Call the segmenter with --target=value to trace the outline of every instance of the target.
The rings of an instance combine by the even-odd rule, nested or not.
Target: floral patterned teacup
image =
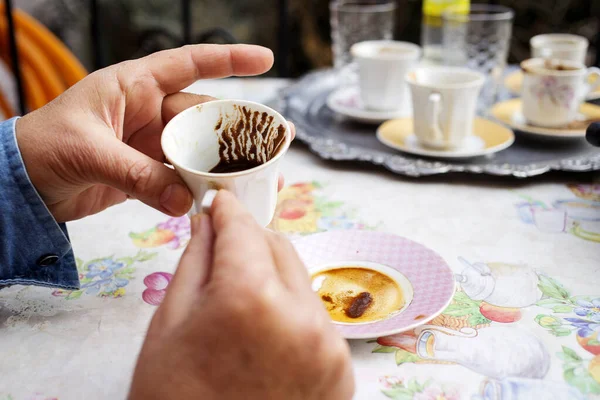
[[[586,68],[584,64],[578,62],[565,60],[535,58],[521,62],[521,67],[524,73],[523,90],[522,94],[523,100],[523,115],[529,124],[545,127],[563,127],[574,121],[577,117],[579,107],[584,100],[586,95],[600,86],[600,69],[594,67]]]

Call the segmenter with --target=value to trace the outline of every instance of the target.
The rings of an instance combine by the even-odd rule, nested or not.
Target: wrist
[[[32,150],[33,145],[31,137],[32,126],[29,115],[27,115],[18,119],[15,126],[15,136],[17,144],[24,166],[31,181],[35,188],[40,192],[38,185],[39,180],[37,168],[34,167],[33,159],[35,159],[35,155],[33,149]]]

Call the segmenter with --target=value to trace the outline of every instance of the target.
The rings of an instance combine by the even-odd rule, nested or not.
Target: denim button
[[[56,263],[59,259],[58,255],[49,254],[48,255],[44,255],[40,257],[37,261],[37,265],[43,267],[52,265]]]

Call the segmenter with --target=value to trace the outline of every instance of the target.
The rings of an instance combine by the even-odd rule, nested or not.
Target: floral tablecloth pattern
[[[292,240],[321,231],[353,229],[388,231],[424,244],[439,253],[453,269],[457,283],[453,301],[443,313],[428,324],[407,333],[350,342],[357,381],[357,399],[443,400],[474,399],[600,399],[600,175],[586,175],[584,182],[562,183],[507,181],[500,183],[445,183],[440,180],[407,180],[354,166],[344,169],[318,160],[301,148],[293,148],[282,163],[288,186],[280,193],[276,216],[269,228],[288,234]],[[77,291],[15,286],[0,291],[0,400],[100,399],[125,397],[132,372],[150,318],[164,296],[178,260],[190,236],[188,217],[170,218],[133,200],[100,214],[69,224],[82,287]],[[225,93],[247,93],[258,84],[252,79],[197,84],[192,90],[227,97]],[[250,100],[265,101],[267,97],[244,96]]]

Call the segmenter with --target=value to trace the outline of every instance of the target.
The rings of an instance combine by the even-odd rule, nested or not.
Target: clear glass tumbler
[[[367,40],[391,40],[393,36],[394,26],[395,1],[391,0],[335,0],[330,3],[331,30],[334,65],[335,69],[341,69],[349,65],[352,61],[350,50],[351,46],[359,42]]]
[[[514,14],[513,10],[507,7],[494,5],[474,4],[470,6],[457,6],[446,9],[442,15],[443,27],[443,59],[445,65],[464,66],[484,73],[487,77],[487,81],[482,90],[481,97],[486,108],[490,107],[497,99],[498,90],[506,67],[512,30],[512,25]]]

